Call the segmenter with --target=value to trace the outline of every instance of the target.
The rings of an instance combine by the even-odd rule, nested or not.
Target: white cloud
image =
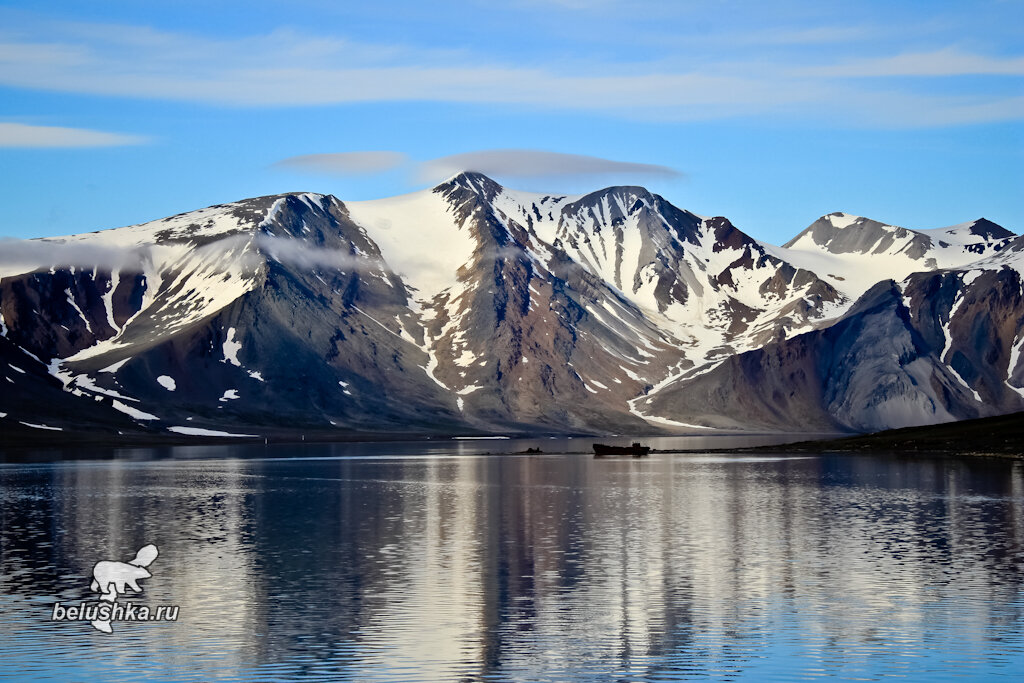
[[[657,165],[617,161],[595,157],[539,150],[517,149],[499,149],[476,151],[443,157],[422,163],[418,171],[419,180],[426,182],[436,182],[461,171],[475,171],[488,175],[507,178],[542,178],[561,177],[580,178],[593,176],[614,175],[680,177],[681,173],[669,167]]]
[[[5,276],[44,271],[56,266],[104,270],[142,270],[157,259],[155,253],[162,248],[158,243],[132,247],[92,243],[60,238],[34,239],[20,239],[0,237],[0,272]],[[345,270],[378,270],[386,267],[379,259],[351,254],[347,251],[315,246],[298,239],[277,237],[260,234],[252,236],[241,234],[226,237],[198,247],[198,251],[214,254],[237,253],[244,243],[252,239],[260,254],[280,262],[303,268],[329,268]],[[243,257],[243,266],[247,268],[256,267],[261,256],[255,253],[247,252]]]
[[[1024,57],[992,57],[950,49],[911,54],[842,60],[845,53],[828,52],[828,61],[808,68],[806,54],[792,55],[780,63],[723,47],[777,42],[793,45],[848,41],[851,46],[861,28],[811,27],[778,32],[774,38],[765,30],[736,34],[699,59],[690,59],[684,51],[659,62],[568,63],[534,61],[535,67],[458,51],[366,44],[284,30],[249,37],[214,39],[139,27],[67,22],[0,34],[0,85],[53,91],[195,102],[244,107],[312,106],[364,102],[424,101],[517,106],[550,110],[588,111],[632,119],[685,121],[737,117],[772,117],[900,127],[1017,119],[1021,117],[1015,98],[999,87],[973,92],[969,103],[948,87],[928,88],[933,77],[984,74],[1011,78],[1024,73]],[[866,76],[908,76],[921,78],[915,91],[883,92],[876,81],[857,80]],[[105,144],[130,144],[130,137],[98,132]],[[882,98],[886,107],[884,121],[873,107]],[[307,160],[307,167],[328,161]]]
[[[381,172],[397,168],[407,161],[407,157],[402,153],[390,151],[362,151],[356,152],[314,154],[291,157],[277,162],[273,166],[304,171],[337,175],[357,175]]]
[[[520,0],[512,3],[531,8],[537,7],[546,9],[557,8],[576,11],[580,10],[593,11],[596,9],[604,9],[613,7],[620,3],[615,0]]]
[[[265,235],[258,235],[255,242],[261,252],[276,261],[305,269],[320,268],[354,271],[386,270],[386,266],[381,260],[364,255],[358,255],[336,249],[312,245],[302,240],[288,237],[273,237]]]
[[[9,275],[47,270],[54,265],[60,265],[109,270],[125,268],[141,268],[150,258],[150,251],[148,247],[130,248],[84,243],[59,239],[28,240],[0,237],[0,269],[5,275]]]
[[[356,152],[318,154],[291,157],[274,163],[273,167],[294,169],[331,175],[355,175],[376,173],[406,165],[412,170],[417,182],[435,183],[463,171],[474,171],[499,178],[520,179],[589,179],[605,176],[680,178],[684,174],[667,166],[611,160],[599,157],[529,149],[496,149],[473,151],[414,163],[403,153],[391,151]]]
[[[818,45],[863,40],[878,33],[878,29],[861,26],[817,26],[806,28],[797,28],[785,30],[775,29],[742,33],[727,34],[720,36],[711,36],[715,39],[725,40],[733,44],[790,45]]]
[[[8,122],[0,122],[0,148],[68,148],[122,146],[144,144],[149,140],[144,137],[84,129],[48,126],[40,126]]]
[[[831,65],[794,69],[796,75],[827,78],[848,77],[858,78],[873,77],[940,77],[974,75],[1019,76],[1024,75],[1024,57],[996,58],[968,53],[954,49],[945,49],[936,51],[904,54],[889,57],[862,59]]]

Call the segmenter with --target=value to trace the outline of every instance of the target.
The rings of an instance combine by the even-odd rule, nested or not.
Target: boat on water
[[[643,457],[648,455],[651,449],[650,447],[641,445],[641,442],[634,442],[629,446],[613,446],[595,443],[593,445],[595,457],[618,455],[629,455],[633,457]]]

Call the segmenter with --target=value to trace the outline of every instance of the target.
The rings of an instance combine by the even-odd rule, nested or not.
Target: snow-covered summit
[[[769,251],[791,262],[813,271],[849,296],[857,297],[883,278],[899,280],[913,272],[960,267],[1001,250],[1014,235],[1000,226],[984,219],[933,230],[917,230],[887,224],[864,217],[838,212],[821,217],[782,247],[768,246]]]
[[[919,233],[928,236],[934,241],[954,245],[970,245],[996,243],[1006,239],[1015,237],[1014,233],[984,218],[974,220],[943,228],[915,230]]]

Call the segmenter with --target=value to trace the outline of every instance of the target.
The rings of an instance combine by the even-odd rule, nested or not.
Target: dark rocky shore
[[[888,451],[904,453],[912,452],[969,455],[993,455],[1019,457],[1024,458],[1024,411],[1012,414],[926,426],[887,430],[874,433],[827,440],[812,440],[771,446],[728,449],[729,452],[881,452]]]

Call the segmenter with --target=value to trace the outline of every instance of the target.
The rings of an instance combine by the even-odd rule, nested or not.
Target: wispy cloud
[[[358,151],[352,152],[314,154],[291,157],[275,163],[273,167],[333,175],[358,175],[376,173],[394,169],[400,166],[408,160],[405,154],[391,151]]]
[[[808,28],[780,29],[754,31],[724,36],[733,44],[788,45],[814,45],[849,42],[863,40],[877,33],[877,29],[861,26],[817,26]]]
[[[386,264],[381,260],[364,255],[355,254],[337,249],[314,245],[297,238],[273,237],[265,235],[258,235],[255,240],[257,247],[261,253],[272,259],[281,263],[305,269],[323,268],[331,270],[356,271],[362,272],[388,270]]]
[[[583,10],[592,11],[596,8],[610,8],[623,3],[614,0],[518,0],[513,3],[532,8],[557,8],[574,11],[579,11]]]
[[[53,239],[19,239],[0,237],[0,272],[5,276],[44,271],[54,267],[72,267],[89,270],[108,271],[142,271],[149,264],[160,261],[160,250],[165,248],[157,243],[130,247],[75,240]],[[196,248],[200,254],[211,258],[211,267],[222,268],[240,264],[243,269],[256,268],[264,257],[288,265],[306,269],[317,268],[354,271],[378,271],[387,268],[381,260],[343,250],[315,245],[298,238],[275,237],[263,234],[235,234]],[[217,257],[232,254],[232,259],[218,261]],[[250,244],[256,249],[250,252],[244,248]]]
[[[75,128],[31,125],[11,122],[0,122],[0,148],[79,148],[136,145],[148,142],[148,137]]]
[[[500,104],[550,110],[586,111],[633,119],[689,121],[733,117],[781,117],[862,125],[931,126],[1022,118],[1016,99],[1001,88],[972,92],[969,102],[949,88],[928,86],[937,77],[973,74],[1014,77],[1024,72],[1024,56],[994,57],[949,48],[912,54],[880,54],[856,58],[833,53],[816,66],[807,66],[807,56],[787,55],[788,61],[771,61],[719,48],[704,59],[688,60],[684,54],[650,63],[580,63],[551,66],[539,61],[527,66],[501,58],[445,50],[369,44],[281,29],[264,35],[215,39],[142,27],[68,23],[0,32],[0,85],[73,93],[198,102],[241,107],[293,107],[368,102],[426,101],[477,104]],[[862,29],[812,26],[777,32],[753,31],[721,41],[726,45],[761,44],[813,45],[853,39]],[[913,92],[893,89],[865,77],[885,78],[897,76],[922,78]],[[304,164],[359,168],[374,161],[311,159]],[[883,122],[874,107],[883,98],[887,112]]]
[[[469,152],[443,157],[420,164],[417,174],[419,180],[426,182],[435,182],[461,171],[474,171],[502,178],[551,178],[556,177],[582,179],[595,176],[619,175],[674,178],[684,175],[677,170],[664,166],[611,160],[597,157],[538,150],[520,149],[498,149]]]
[[[150,259],[150,247],[124,247],[109,245],[83,243],[78,241],[19,239],[0,237],[0,268],[4,275],[9,275],[47,270],[53,266],[71,266],[104,270],[115,270],[124,268],[139,269]]]
[[[916,77],[940,77],[974,75],[1015,76],[1024,76],[1024,57],[997,58],[969,53],[952,48],[934,51],[902,54],[894,56],[854,60],[837,64],[803,68],[794,70],[794,74],[804,76],[830,78],[842,77],[846,78],[893,77],[907,76]]]

